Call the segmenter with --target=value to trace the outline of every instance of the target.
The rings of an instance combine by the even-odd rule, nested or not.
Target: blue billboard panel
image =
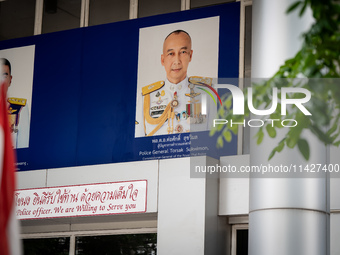
[[[216,150],[216,140],[209,136],[208,126],[212,123],[209,113],[217,109],[218,99],[213,92],[213,84],[219,78],[237,78],[239,67],[239,2],[222,5],[90,27],[71,30],[0,42],[0,58],[6,58],[12,63],[11,70],[12,79],[10,87],[13,106],[21,109],[13,119],[18,119],[16,135],[18,140],[19,134],[26,137],[26,144],[17,146],[17,170],[29,170],[157,159],[203,155],[215,156],[236,154],[236,139],[222,150]],[[181,39],[183,45],[173,44],[174,38]],[[24,110],[28,112],[25,129]],[[166,36],[177,30],[181,30],[170,36]],[[191,146],[193,139],[196,146]]]

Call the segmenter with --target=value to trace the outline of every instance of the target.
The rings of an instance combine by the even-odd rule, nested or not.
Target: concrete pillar
[[[196,254],[194,255],[226,254],[223,237],[225,236],[222,219],[218,217],[218,178],[193,178],[190,174],[190,165],[195,164],[201,166],[216,165],[219,161],[206,157],[194,157],[192,158],[187,158],[163,160],[159,162],[159,185],[157,243],[157,253],[164,255],[179,255]]]
[[[249,255],[319,255],[328,253],[327,232],[328,210],[327,195],[327,178],[279,178],[250,178],[249,231]],[[285,11],[296,0],[282,0],[278,1],[268,0],[253,0],[252,45],[252,77],[259,78],[268,78],[274,74],[286,59],[294,56],[301,46],[301,32],[306,31],[312,22],[311,13],[307,12],[302,19],[298,17],[297,13],[286,15]],[[262,164],[281,165],[298,165],[307,163],[296,149],[285,149],[268,162],[268,157],[271,151],[278,143],[286,132],[283,127],[275,139],[266,137],[260,146],[256,145],[256,141],[252,139],[250,143],[250,164],[258,166]],[[311,151],[309,163],[316,163],[323,164],[327,162],[326,149],[312,134],[306,132],[301,135],[308,141]],[[251,138],[258,132],[255,128],[251,128]]]
[[[340,244],[339,240],[340,232],[340,178],[331,178],[330,181],[330,254],[335,255],[340,254]],[[340,147],[330,147],[330,163],[334,166],[340,166]],[[338,177],[338,174],[335,175]]]

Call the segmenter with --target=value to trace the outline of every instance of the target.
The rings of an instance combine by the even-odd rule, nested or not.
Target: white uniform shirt
[[[194,131],[200,131],[207,130],[208,126],[207,116],[202,107],[202,100],[206,100],[206,93],[195,86],[189,84],[188,77],[186,77],[183,81],[177,84],[173,84],[167,80],[165,81],[165,85],[161,88],[150,93],[150,106],[149,113],[152,118],[159,118],[168,104],[173,100],[178,100],[178,106],[172,109],[175,114],[174,119],[168,119],[154,135],[176,134]],[[148,134],[154,130],[157,125],[151,124],[145,120],[146,132]],[[139,128],[144,128],[143,120],[138,124]],[[143,103],[144,105],[145,96],[143,98]],[[169,128],[173,130],[169,132]]]

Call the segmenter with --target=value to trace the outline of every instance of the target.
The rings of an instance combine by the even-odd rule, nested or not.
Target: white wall
[[[128,231],[130,229],[156,229],[157,225],[158,182],[158,161],[144,161],[140,162],[135,162],[87,166],[40,170],[17,172],[17,189],[29,189],[36,188],[88,184],[125,181],[138,180],[147,180],[147,209],[146,213],[140,214],[115,215],[88,217],[74,217],[47,219],[31,220],[24,220],[20,221],[22,234],[57,232],[84,231],[93,231],[116,230],[124,229]]]
[[[17,173],[17,184],[18,189],[61,186],[99,183],[138,180],[146,179],[148,181],[147,206],[147,213],[157,212],[158,178],[158,161],[142,161],[140,162],[133,162],[113,164],[93,165],[89,166],[73,167],[42,170],[26,171]]]
[[[245,215],[249,214],[249,178],[245,177],[241,178],[238,178],[234,176],[222,175],[220,181],[219,215],[223,216],[240,215]],[[227,165],[236,166],[239,170],[241,166],[249,166],[249,162],[250,158],[249,155],[239,155],[235,156],[229,156],[221,157],[220,162],[220,166],[229,166]]]
[[[218,161],[210,158],[202,157],[188,158],[164,160],[160,161],[159,186],[158,228],[157,226],[158,240],[157,249],[160,254],[164,255],[207,254],[225,254],[225,226],[218,216],[218,178],[193,178],[190,172],[190,167],[196,164],[201,166],[216,165]]]
[[[31,234],[45,233],[49,235],[53,232],[66,234],[93,231],[121,230],[133,233],[133,229],[144,232],[157,229],[158,241],[158,250],[160,254],[226,254],[227,246],[227,221],[225,217],[218,217],[219,197],[219,180],[216,175],[207,175],[210,177],[205,179],[205,175],[194,178],[190,171],[192,165],[198,164],[202,166],[219,164],[217,160],[205,157],[171,159],[156,161],[147,161],[65,168],[18,172],[18,188],[23,189],[88,184],[110,182],[138,180],[144,179],[148,180],[147,203],[147,213],[136,214],[84,217],[73,217],[21,221],[23,234],[27,237]]]

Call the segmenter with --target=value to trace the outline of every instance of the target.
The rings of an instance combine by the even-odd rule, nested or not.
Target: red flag
[[[0,186],[0,251],[0,255],[9,255],[11,250],[9,242],[11,237],[8,236],[8,231],[10,218],[13,213],[15,209],[14,201],[15,181],[15,173],[14,164],[15,160],[14,153],[12,145],[12,139],[9,127],[9,122],[7,110],[5,86],[2,84],[0,95]]]

